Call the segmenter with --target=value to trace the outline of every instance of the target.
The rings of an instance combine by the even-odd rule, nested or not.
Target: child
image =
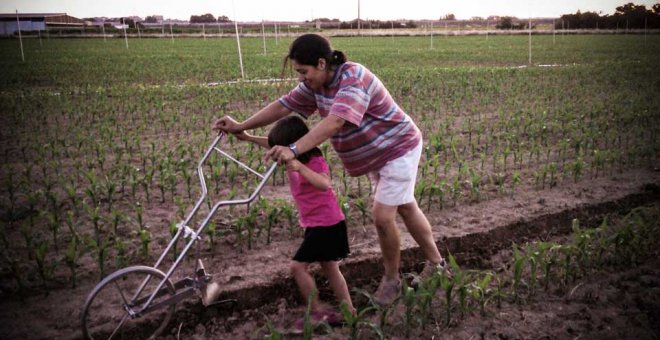
[[[355,311],[349,293],[346,282],[339,268],[339,261],[348,255],[349,249],[345,218],[339,206],[331,184],[328,166],[319,148],[314,148],[285,163],[291,192],[300,215],[300,224],[305,228],[304,239],[290,264],[290,270],[304,299],[307,300],[316,287],[314,280],[308,271],[310,263],[319,262],[332,290],[340,303],[345,302],[351,311]],[[288,116],[278,121],[267,137],[254,136],[244,132],[234,135],[239,139],[251,142],[268,149],[276,145],[288,146],[294,143],[308,132],[308,128],[299,116]],[[331,311],[328,306],[320,302],[318,298],[311,300],[311,319],[314,324],[325,321],[334,326],[340,324],[342,320],[341,314]],[[294,323],[294,330],[302,331],[304,324],[302,317]]]

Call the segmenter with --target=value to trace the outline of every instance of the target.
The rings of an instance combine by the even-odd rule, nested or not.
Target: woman
[[[214,123],[213,129],[236,134],[241,132],[270,124],[295,111],[306,118],[317,111],[324,118],[304,136],[288,146],[274,146],[265,155],[282,164],[315,147],[329,139],[349,175],[354,176],[368,175],[374,187],[373,218],[377,231],[383,259],[384,275],[375,296],[376,301],[383,305],[391,304],[399,295],[401,290],[400,265],[400,237],[395,219],[397,213],[401,216],[408,230],[420,247],[427,260],[421,276],[426,277],[437,271],[445,271],[444,261],[434,241],[430,224],[419,208],[414,196],[416,175],[422,148],[421,132],[410,118],[394,101],[388,91],[377,77],[361,64],[347,61],[345,54],[332,49],[328,40],[318,34],[306,34],[297,38],[292,44],[284,61],[285,67],[288,61],[299,76],[299,85],[290,92],[265,107],[243,122],[238,122],[227,115]]]

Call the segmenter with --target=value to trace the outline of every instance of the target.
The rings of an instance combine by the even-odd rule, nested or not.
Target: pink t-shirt
[[[331,226],[336,224],[345,219],[344,215],[339,206],[334,192],[332,188],[321,190],[315,187],[296,171],[287,171],[289,182],[291,192],[300,215],[300,224],[304,227]],[[329,168],[324,158],[320,156],[313,156],[308,163],[304,165],[313,171],[319,173],[329,174]]]

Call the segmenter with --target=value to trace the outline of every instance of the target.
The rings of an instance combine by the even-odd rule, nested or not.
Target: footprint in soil
[[[238,275],[234,275],[229,278],[228,283],[233,283],[237,281],[239,281],[243,279],[243,277]]]

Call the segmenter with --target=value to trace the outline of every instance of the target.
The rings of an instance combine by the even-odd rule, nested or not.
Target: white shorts
[[[400,157],[388,162],[381,168],[368,174],[371,181],[374,195],[374,200],[380,203],[392,206],[397,206],[413,202],[415,201],[414,192],[417,173],[423,145],[420,140],[420,144]]]

